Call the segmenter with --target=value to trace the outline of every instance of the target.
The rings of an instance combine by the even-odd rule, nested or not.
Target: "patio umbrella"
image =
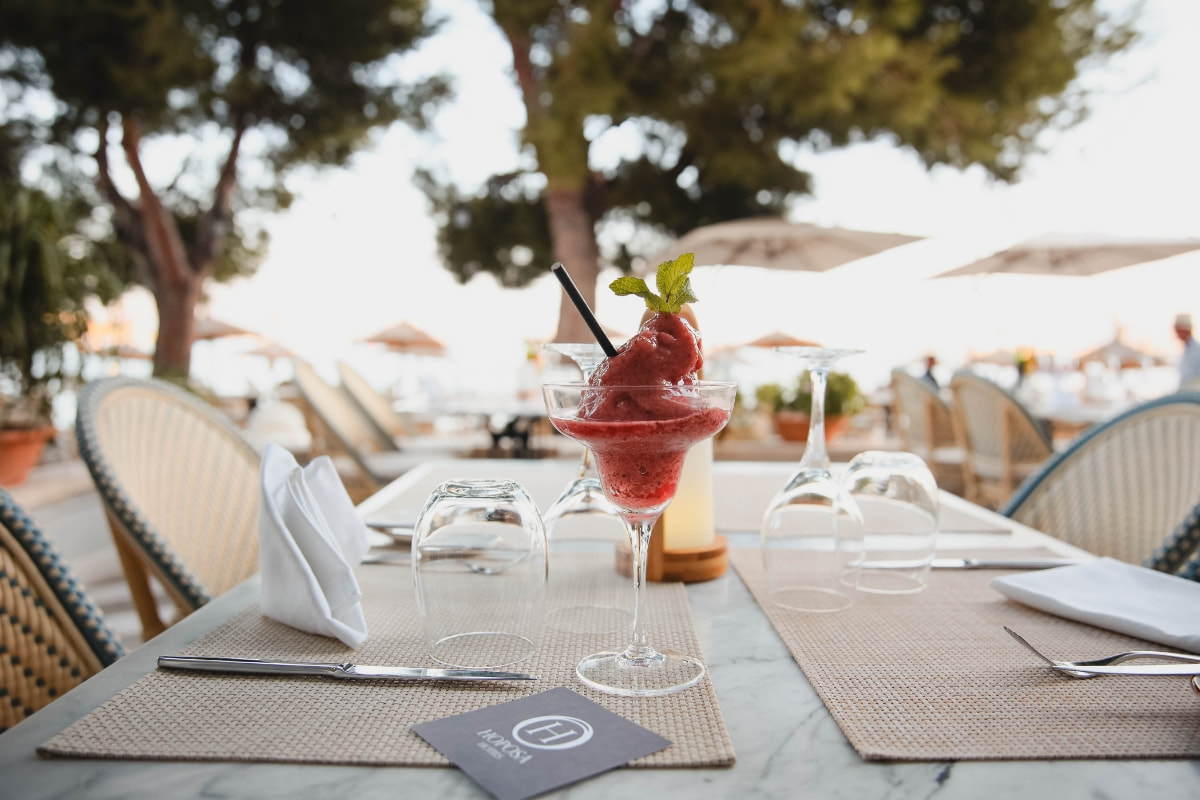
[[[852,261],[882,252],[894,247],[916,241],[922,237],[890,233],[873,232],[789,222],[780,218],[749,218],[713,224],[694,229],[648,260],[646,270],[651,272],[660,262],[672,259],[683,253],[694,252],[696,266],[734,265],[798,271],[823,272]]]
[[[1107,365],[1116,365],[1121,369],[1140,368],[1146,366],[1161,366],[1167,363],[1163,358],[1136,348],[1124,342],[1119,335],[1110,342],[1078,357],[1079,364],[1096,363]]]
[[[1077,276],[1086,276],[1166,258],[1200,248],[1200,239],[1154,239],[1059,233],[1043,235],[1026,240],[979,260],[940,274],[937,278],[996,273],[1009,273]]]
[[[257,334],[243,328],[214,318],[197,316],[194,322],[193,342],[202,341],[234,336],[252,336]]]
[[[292,359],[295,355],[294,351],[274,341],[270,341],[262,345],[247,352],[246,355],[264,357],[273,368],[277,359]]]
[[[142,349],[132,344],[126,343],[121,343],[103,348],[95,352],[95,355],[107,358],[127,359],[136,360],[153,360],[153,353]]]
[[[366,342],[383,344],[391,350],[403,353],[425,355],[442,355],[446,352],[444,344],[426,332],[406,321],[402,321],[362,340]]]
[[[773,331],[749,342],[744,345],[750,347],[769,348],[788,346],[820,346],[819,343],[808,340],[803,340],[781,331]]]

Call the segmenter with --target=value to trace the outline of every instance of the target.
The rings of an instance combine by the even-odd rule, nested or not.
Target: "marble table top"
[[[732,568],[718,579],[689,585],[687,590],[704,655],[737,753],[737,764],[729,769],[615,770],[547,796],[566,798],[738,798],[850,797],[862,800],[915,800],[919,798],[1039,798],[1152,797],[1158,800],[1196,797],[1200,761],[1090,760],[885,763],[863,761],[849,744]],[[212,762],[52,761],[37,758],[34,748],[152,669],[158,655],[176,652],[258,599],[258,578],[253,579],[220,597],[0,737],[0,796],[35,800],[42,798],[352,798],[397,797],[481,798],[487,795],[459,770]],[[1069,555],[1073,551],[1034,531],[1019,526],[1004,538],[1016,546],[1051,546]],[[954,541],[954,546],[996,546],[997,535],[967,534]],[[946,498],[954,506],[984,518],[1011,523],[956,498]],[[753,546],[753,534],[731,533],[732,546]],[[574,466],[570,461],[560,464],[564,485]],[[734,471],[755,468],[734,464]]]

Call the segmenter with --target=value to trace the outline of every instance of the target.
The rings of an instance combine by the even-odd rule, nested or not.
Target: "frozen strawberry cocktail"
[[[608,387],[583,390],[585,405],[581,405],[578,414],[554,415],[551,422],[563,433],[580,441],[592,449],[605,494],[613,504],[629,512],[657,514],[674,496],[687,449],[693,444],[718,432],[729,419],[730,411],[726,404],[714,406],[704,400],[701,393],[688,398],[686,388],[680,389],[685,394],[672,396],[672,389],[661,387]],[[583,415],[586,404],[594,404],[613,413],[590,418]]]
[[[690,263],[671,274],[675,261],[661,267],[658,285],[665,295],[651,294],[642,279],[622,278],[612,286],[617,293],[642,295],[654,313],[642,325],[637,333],[595,369],[581,395],[577,409],[558,412],[551,420],[559,430],[591,447],[606,494],[617,507],[637,513],[658,513],[674,496],[686,450],[694,443],[715,434],[729,421],[729,402],[714,402],[709,392],[701,390],[697,373],[704,364],[699,334],[679,312],[683,302],[694,300],[687,279]]]
[[[633,629],[629,645],[622,651],[603,651],[584,658],[575,670],[582,683],[601,691],[626,696],[656,696],[676,692],[697,684],[706,673],[699,659],[679,653],[657,651],[651,646],[641,608],[644,602],[647,555],[655,521],[674,497],[687,450],[696,442],[716,434],[728,421],[734,404],[736,384],[698,380],[703,361],[698,333],[682,314],[684,304],[695,301],[688,276],[695,262],[691,253],[659,265],[654,293],[641,278],[620,278],[610,286],[618,295],[633,294],[643,297],[651,313],[634,336],[594,370],[586,383],[542,385],[551,422],[559,431],[587,445],[593,453],[604,493],[625,523],[632,551],[635,595]],[[600,329],[585,305],[577,302],[593,330]]]

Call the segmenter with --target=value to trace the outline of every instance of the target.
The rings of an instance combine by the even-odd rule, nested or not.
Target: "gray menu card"
[[[411,726],[416,732],[499,800],[523,800],[600,773],[669,746],[672,742],[610,711],[566,687],[561,687],[505,703]]]

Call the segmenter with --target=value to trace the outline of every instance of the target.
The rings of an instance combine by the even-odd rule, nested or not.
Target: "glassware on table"
[[[800,358],[809,374],[812,386],[812,401],[806,447],[798,467],[764,512],[761,534],[761,548],[767,588],[771,603],[790,609],[809,612],[837,612],[850,606],[861,554],[862,518],[853,499],[833,474],[825,437],[825,393],[828,374],[834,364],[843,357],[859,354],[862,350],[791,346],[774,348],[779,352]]]
[[[576,633],[605,633],[626,628],[631,619],[625,582],[615,568],[615,546],[623,537],[624,526],[615,508],[605,497],[590,449],[585,446],[576,474],[544,515],[551,561],[547,624],[556,629]],[[602,346],[592,343],[547,343],[544,348],[569,358],[580,368],[585,384],[605,356]]]
[[[438,663],[467,668],[492,668],[510,665],[528,659],[537,649],[544,623],[547,562],[545,529],[537,506],[520,483],[498,479],[447,480],[432,492],[417,517],[411,546],[414,583],[428,654]]]
[[[888,594],[902,594],[920,592],[927,583],[936,543],[939,501],[935,479],[924,460],[911,452],[867,451],[854,456],[841,480],[862,514],[862,560],[857,572],[856,585],[860,591]]]
[[[543,390],[552,425],[559,431],[592,449],[605,495],[625,524],[633,556],[634,601],[631,640],[625,650],[596,653],[582,660],[575,671],[584,684],[605,692],[627,696],[658,696],[680,691],[698,683],[706,672],[700,659],[669,651],[657,651],[651,644],[647,626],[645,582],[647,552],[654,524],[674,496],[687,450],[695,443],[718,433],[731,417],[737,384],[724,382],[700,382],[682,386],[630,386],[596,387],[581,383],[543,384]],[[620,412],[606,413],[616,406],[636,408],[639,418],[619,419]]]

